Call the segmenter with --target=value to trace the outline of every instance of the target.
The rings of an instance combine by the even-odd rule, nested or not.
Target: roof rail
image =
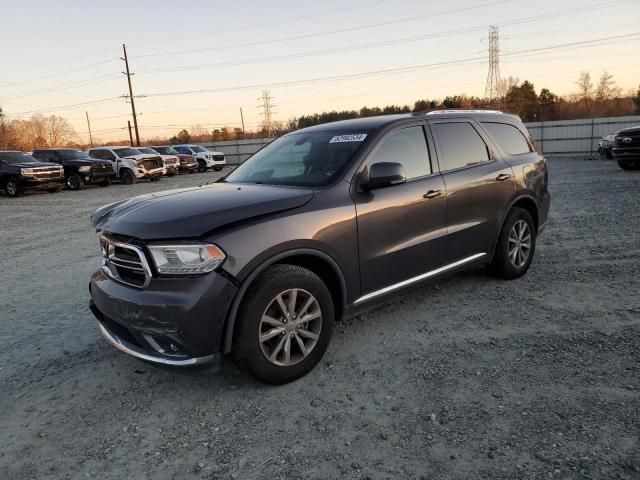
[[[454,108],[450,109],[434,109],[419,111],[412,114],[414,116],[433,115],[451,113],[477,113],[498,114],[502,114],[503,112],[496,110],[470,109],[461,109]]]

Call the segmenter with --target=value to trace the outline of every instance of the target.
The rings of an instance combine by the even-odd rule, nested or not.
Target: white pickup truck
[[[179,145],[173,147],[178,153],[190,155],[194,156],[198,162],[199,166],[198,171],[202,173],[209,168],[212,168],[217,171],[221,170],[226,164],[225,154],[221,152],[211,151],[199,145],[187,144]]]
[[[137,150],[131,147],[121,146],[110,146],[106,147],[98,147],[90,149],[86,152],[93,158],[111,161],[117,178],[121,180],[123,184],[132,184],[139,180],[148,179],[151,181],[158,181],[165,171],[164,163],[160,155],[155,155],[143,154]]]

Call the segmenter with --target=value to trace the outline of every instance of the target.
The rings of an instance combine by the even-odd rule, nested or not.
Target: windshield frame
[[[29,163],[38,163],[42,162],[30,155],[24,152],[4,152],[0,154],[0,161],[7,164],[16,164],[28,162]],[[26,158],[19,158],[24,157]]]
[[[80,150],[72,149],[66,150],[59,150],[58,153],[63,160],[94,160],[89,154]],[[76,156],[69,156],[70,153]]]
[[[345,129],[331,129],[307,132],[303,131],[296,131],[277,138],[271,142],[265,145],[227,175],[220,180],[226,183],[277,186],[296,188],[320,189],[327,188],[335,184],[339,181],[344,178],[345,174],[350,171],[355,164],[359,164],[362,157],[368,150],[371,143],[371,139],[375,137],[375,130],[358,128],[350,129]],[[351,135],[364,135],[364,139],[360,141],[348,142],[343,143],[357,144],[357,147],[350,153],[350,157],[329,176],[325,182],[317,183],[299,183],[288,181],[251,181],[245,177],[243,180],[234,181],[233,177],[242,167],[250,162],[258,155],[263,155],[266,150],[278,143],[286,139],[290,139],[302,135],[310,136],[315,135],[320,136],[324,135],[333,137]],[[327,143],[334,143],[330,141]]]
[[[134,148],[130,147],[124,147],[120,148],[116,148],[112,149],[114,153],[119,157],[117,158],[123,158],[140,155],[144,155],[143,154]],[[130,154],[128,153],[126,154],[120,153],[124,151],[132,151],[137,153]]]

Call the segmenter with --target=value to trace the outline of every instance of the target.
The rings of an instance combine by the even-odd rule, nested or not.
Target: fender
[[[327,262],[335,272],[339,279],[342,296],[343,300],[347,298],[347,291],[343,273],[335,260],[331,257],[322,251],[308,248],[302,248],[284,251],[269,258],[255,268],[245,279],[241,285],[230,307],[227,317],[222,348],[222,353],[226,354],[230,352],[232,346],[234,329],[238,311],[242,300],[249,287],[258,275],[272,265],[286,258],[301,255],[309,255],[317,257]]]

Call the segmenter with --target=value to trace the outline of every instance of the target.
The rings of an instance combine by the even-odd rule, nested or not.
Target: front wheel
[[[203,173],[206,172],[207,168],[206,164],[204,161],[200,160],[198,162],[198,171],[199,173]]]
[[[111,185],[111,180],[110,178],[106,178],[106,179],[98,183],[99,187],[107,187]]]
[[[213,170],[217,171],[221,171],[223,167],[221,166],[217,166],[213,168],[215,169]]]
[[[522,208],[516,207],[511,210],[503,226],[499,236],[493,260],[489,268],[495,275],[507,279],[515,279],[525,274],[529,268],[534,256],[536,241],[536,231],[535,224],[531,215],[528,211]]]
[[[78,190],[82,187],[82,182],[81,178],[78,173],[72,173],[67,177],[66,182],[66,186],[71,190]]]
[[[323,281],[314,273],[304,268],[292,265],[275,265],[259,276],[248,291],[239,310],[234,338],[233,353],[239,366],[246,369],[261,381],[272,384],[285,384],[303,376],[318,364],[329,345],[334,321],[334,308],[332,296]]]
[[[21,189],[19,184],[17,180],[11,178],[5,182],[5,190],[8,196],[11,197],[18,197],[21,193]]]
[[[638,162],[632,162],[628,160],[624,159],[620,159],[616,161],[621,169],[626,170],[634,170],[639,168],[640,166],[640,161]]]
[[[136,182],[136,178],[135,177],[131,171],[127,169],[128,170],[123,170],[121,173],[121,180],[123,184],[127,185],[131,185],[135,183]]]

